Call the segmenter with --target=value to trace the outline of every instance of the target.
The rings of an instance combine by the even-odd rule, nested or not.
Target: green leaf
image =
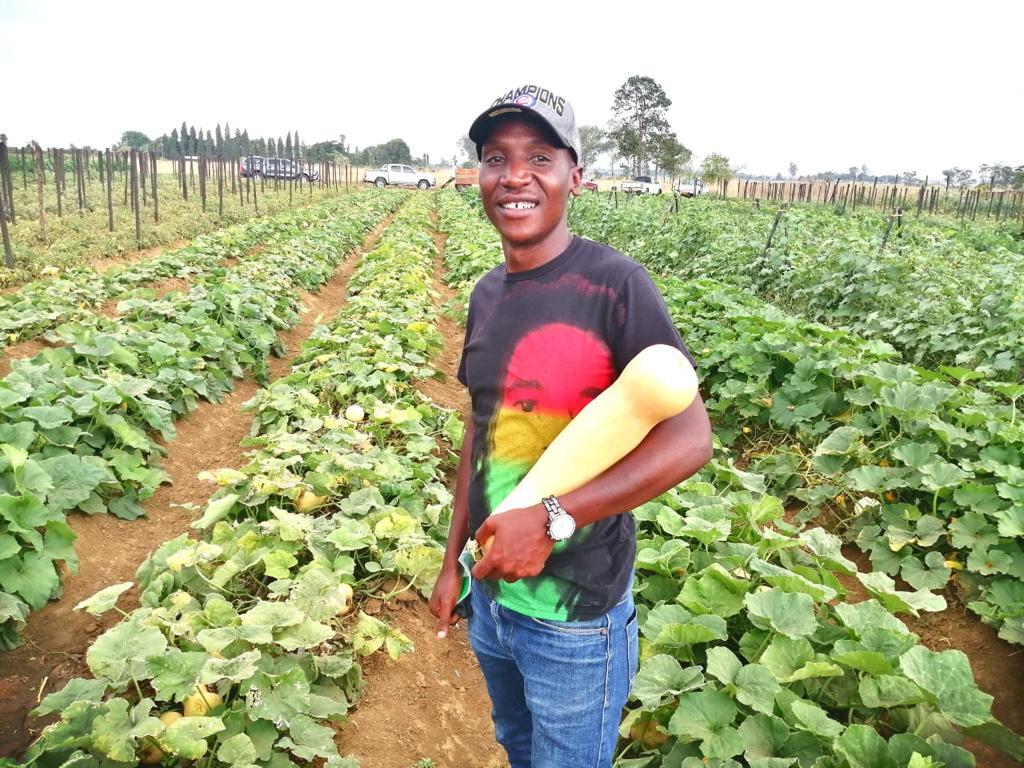
[[[210,501],[207,506],[202,517],[193,523],[191,527],[200,530],[209,528],[214,524],[227,516],[240,497],[236,494],[228,494]]]
[[[943,597],[926,591],[904,592],[898,590],[893,579],[883,572],[872,572],[870,573],[858,573],[857,578],[865,587],[871,595],[880,601],[887,608],[893,611],[905,611],[917,616],[923,611],[940,611],[945,609],[947,604]]]
[[[743,608],[743,598],[749,587],[749,581],[731,576],[719,563],[714,563],[699,574],[692,575],[685,579],[677,601],[696,613],[703,614],[713,614],[725,618],[739,613]]]
[[[291,626],[274,633],[274,642],[287,650],[292,651],[300,649],[309,649],[319,645],[334,636],[334,631],[331,627],[308,618],[304,618],[298,625]]]
[[[289,736],[283,738],[278,742],[278,746],[289,750],[296,756],[304,760],[311,761],[317,757],[330,758],[338,755],[336,746],[334,742],[334,732],[331,728],[320,725],[311,718],[300,714],[291,719],[289,726]]]
[[[59,691],[47,695],[31,714],[38,717],[63,711],[76,701],[100,702],[107,689],[108,681],[101,679],[93,679],[73,678]]]
[[[717,640],[723,641],[727,639],[727,625],[724,619],[710,613],[691,617],[686,624],[671,624],[665,625],[654,640],[654,645],[662,647],[676,649]]]
[[[286,603],[261,600],[251,609],[241,616],[242,627],[257,627],[271,629],[283,628],[300,624],[305,618],[302,613],[296,606]]]
[[[844,725],[830,718],[822,708],[810,702],[801,699],[793,702],[791,706],[791,711],[798,722],[798,726],[818,736],[829,739],[836,738],[844,729]]]
[[[803,638],[794,639],[784,636],[775,636],[757,661],[767,667],[775,676],[777,680],[784,681],[814,658],[814,650],[809,641]]]
[[[844,625],[854,631],[857,635],[862,637],[868,631],[878,628],[890,630],[902,635],[910,634],[906,625],[879,602],[873,599],[857,603],[841,602],[835,608],[837,614]]]
[[[74,610],[84,610],[93,615],[98,616],[112,609],[120,596],[134,586],[134,582],[125,582],[104,588],[92,596],[80,602],[74,606]]]
[[[205,754],[208,748],[207,737],[225,730],[225,723],[218,717],[183,717],[166,728],[159,740],[162,748],[169,752],[191,760],[197,760]]]
[[[726,685],[732,684],[743,665],[740,659],[730,650],[723,646],[717,646],[708,649],[706,653],[707,660],[706,667],[707,673]]]
[[[207,659],[199,674],[199,682],[206,685],[214,683],[223,679],[227,679],[237,683],[252,677],[257,671],[257,665],[262,655],[259,650],[252,650],[231,658],[220,659],[211,657]]]
[[[768,669],[760,664],[755,663],[744,665],[735,676],[736,698],[742,703],[763,714],[770,715],[774,709],[775,695],[782,688]]]
[[[631,691],[631,696],[639,700],[645,709],[655,709],[666,696],[674,696],[697,688],[705,683],[699,667],[682,667],[677,659],[665,654],[656,654],[641,665]]]
[[[843,556],[841,551],[842,543],[840,538],[818,527],[813,527],[799,533],[799,538],[805,545],[825,567],[831,570],[850,575],[857,573],[857,567],[852,561]]]
[[[781,757],[780,752],[790,735],[790,730],[786,723],[778,717],[761,714],[755,714],[745,719],[739,726],[739,731],[744,741],[744,755],[748,761],[777,757]]]
[[[280,549],[276,549],[263,555],[262,560],[264,564],[264,571],[269,577],[280,579],[285,579],[291,577],[291,570],[298,562],[295,556],[289,552]]]
[[[869,707],[887,709],[904,706],[910,706],[924,701],[924,695],[918,686],[901,676],[889,675],[880,675],[871,677],[864,677],[859,684],[859,693],[864,704]]]
[[[39,464],[52,480],[52,486],[46,495],[46,504],[52,508],[59,510],[71,510],[86,501],[94,490],[103,483],[114,479],[112,474],[99,457],[78,456],[73,454],[64,454],[40,460]]]
[[[974,681],[969,662],[965,654],[957,650],[934,652],[922,646],[916,646],[900,656],[900,667],[904,674],[929,694],[935,698],[944,715],[958,725],[966,727],[980,725],[991,719],[992,696],[979,690]]]
[[[351,634],[351,642],[353,650],[360,655],[369,655],[385,646],[390,656],[396,660],[404,653],[414,650],[414,644],[403,634],[379,620],[360,612],[358,622]]]
[[[826,438],[819,443],[814,452],[815,455],[843,455],[849,453],[863,435],[862,430],[849,426],[841,426],[832,431]]]
[[[98,637],[86,654],[86,661],[94,676],[107,678],[116,685],[128,684],[133,678],[138,680],[148,677],[146,659],[163,654],[167,647],[166,638],[157,628],[142,626],[142,614],[136,614],[133,618],[115,626]]]
[[[892,665],[882,653],[866,649],[861,643],[849,640],[838,640],[833,647],[830,656],[838,663],[871,674],[892,674],[894,670]]]
[[[834,741],[834,749],[847,760],[851,768],[899,768],[890,755],[887,742],[871,727],[863,724],[852,724]]]
[[[244,733],[238,733],[224,741],[217,750],[216,757],[222,763],[241,768],[255,764],[258,758],[255,747],[250,737]]]
[[[760,628],[770,628],[793,639],[813,633],[817,627],[817,619],[815,615],[813,599],[808,595],[801,593],[789,593],[775,587],[769,589],[747,594],[744,599],[753,623]]]
[[[730,697],[720,691],[704,690],[699,692],[687,693],[680,696],[678,705],[667,726],[668,733],[687,740],[702,740],[701,748],[706,757],[728,758],[741,753],[743,749],[743,742],[737,730],[731,727],[737,713],[736,706]]]
[[[184,652],[171,646],[163,654],[149,658],[147,662],[152,678],[151,682],[160,700],[175,700],[182,701],[188,696],[194,693],[200,670],[208,657],[204,652]]]
[[[136,760],[136,745],[140,739],[156,736],[163,726],[158,719],[147,714],[153,707],[153,701],[145,698],[129,712],[129,701],[121,698],[115,698],[105,703],[106,711],[95,719],[92,730],[92,748],[114,761],[127,762]]]
[[[73,414],[69,408],[62,406],[31,406],[21,409],[20,414],[34,421],[43,429],[52,429],[70,423],[73,419]]]
[[[327,536],[327,540],[333,544],[341,551],[354,551],[363,549],[375,542],[373,533],[368,525],[364,521],[338,516],[331,519],[335,529]]]
[[[262,719],[273,722],[288,721],[296,715],[309,713],[310,704],[310,683],[301,669],[296,666],[283,673],[269,676],[261,671],[244,682],[243,687],[247,694],[248,713],[249,718]]]

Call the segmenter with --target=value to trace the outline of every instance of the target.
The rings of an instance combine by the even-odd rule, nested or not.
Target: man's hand
[[[438,620],[437,629],[439,638],[445,637],[450,626],[456,625],[462,617],[452,614],[461,591],[462,579],[461,569],[457,565],[453,568],[443,568],[439,574],[430,597],[429,606],[430,611]]]
[[[511,583],[525,577],[536,576],[541,572],[554,544],[547,533],[548,515],[542,504],[529,507],[513,510],[488,517],[476,532],[476,541],[481,545],[491,539],[484,558],[474,566],[472,573],[476,579],[500,579]]]

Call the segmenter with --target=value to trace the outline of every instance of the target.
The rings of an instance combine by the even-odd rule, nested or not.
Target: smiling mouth
[[[534,202],[522,201],[513,201],[500,204],[499,207],[506,210],[526,210],[535,208],[538,205]]]

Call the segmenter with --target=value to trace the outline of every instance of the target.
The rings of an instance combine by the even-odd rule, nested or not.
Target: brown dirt
[[[11,365],[12,361],[26,359],[33,357],[41,352],[45,349],[53,346],[41,338],[37,338],[17,343],[7,347],[2,350],[0,360],[0,378],[6,377],[11,371]]]
[[[349,722],[337,728],[340,753],[356,755],[362,768],[411,768],[421,758],[431,758],[437,768],[502,768],[507,765],[503,750],[494,740],[490,712],[490,703],[482,676],[463,628],[453,629],[444,640],[437,639],[435,621],[422,599],[412,603],[387,603],[380,617],[407,635],[415,643],[415,650],[394,661],[382,652],[368,658],[363,669],[368,684]]]
[[[435,621],[423,600],[403,605],[385,604],[386,619],[414,640],[416,650],[396,661],[378,653],[365,664],[366,689],[348,723],[337,729],[339,751],[356,756],[364,768],[409,768],[422,758],[431,758],[438,768],[502,768],[507,765],[503,749],[495,742],[489,701],[482,675],[463,628],[455,627],[443,641],[437,638]],[[440,406],[457,410],[467,419],[470,405],[468,395],[456,377],[463,340],[462,326],[440,317],[438,324],[444,338],[444,348],[432,362],[445,378],[422,380],[418,388]],[[438,307],[453,296],[448,287],[437,282],[434,287],[441,292]],[[435,232],[435,239],[442,254],[446,236]],[[443,274],[443,262],[439,256],[434,274]]]
[[[75,547],[81,562],[78,574],[63,576],[64,597],[31,614],[24,634],[26,643],[18,649],[0,654],[0,757],[20,754],[48,721],[29,717],[27,713],[45,695],[60,688],[70,677],[86,675],[85,652],[96,636],[118,620],[114,611],[100,620],[72,609],[74,605],[110,584],[131,580],[137,567],[157,545],[187,531],[197,512],[177,505],[193,504],[202,509],[214,488],[196,477],[204,469],[242,466],[245,454],[238,444],[248,434],[252,417],[240,407],[258,392],[257,384],[244,379],[220,405],[203,401],[192,414],[177,425],[178,432],[162,465],[173,483],[163,485],[144,505],[146,518],[126,522],[109,515],[72,515],[68,520],[78,537]],[[346,258],[318,294],[303,293],[300,299],[307,310],[298,326],[279,335],[287,351],[285,357],[269,361],[272,379],[289,371],[291,359],[312,330],[317,315],[333,315],[343,303],[348,279],[362,254],[372,247],[391,218],[373,230],[360,248]],[[118,604],[128,610],[136,605],[137,595],[133,589]]]

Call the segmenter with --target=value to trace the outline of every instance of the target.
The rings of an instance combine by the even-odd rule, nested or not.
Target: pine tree
[[[301,160],[302,156],[302,146],[300,142],[299,135],[297,131],[295,131],[294,140],[294,144],[295,156],[296,160]]]
[[[173,148],[173,151],[175,159],[179,158],[181,155],[181,146],[179,138],[177,129],[173,129],[170,139],[170,143]]]
[[[216,126],[215,135],[215,144],[216,152],[219,156],[223,155],[224,145],[223,136],[219,122]]]
[[[191,126],[189,133],[189,149],[187,154],[192,155],[196,155],[198,152],[198,141],[195,127]]]
[[[230,128],[230,124],[226,121],[224,131],[225,151],[227,155],[231,156],[235,154],[236,145]]]
[[[189,146],[188,142],[189,132],[185,121],[183,121],[181,126],[180,135],[180,139],[182,147],[182,155],[187,155],[189,152]]]
[[[292,139],[292,135],[290,130],[286,135],[285,150],[285,154],[288,159],[294,159],[293,150]]]
[[[269,142],[268,153],[271,156],[276,156],[276,146],[273,138],[270,138]]]

